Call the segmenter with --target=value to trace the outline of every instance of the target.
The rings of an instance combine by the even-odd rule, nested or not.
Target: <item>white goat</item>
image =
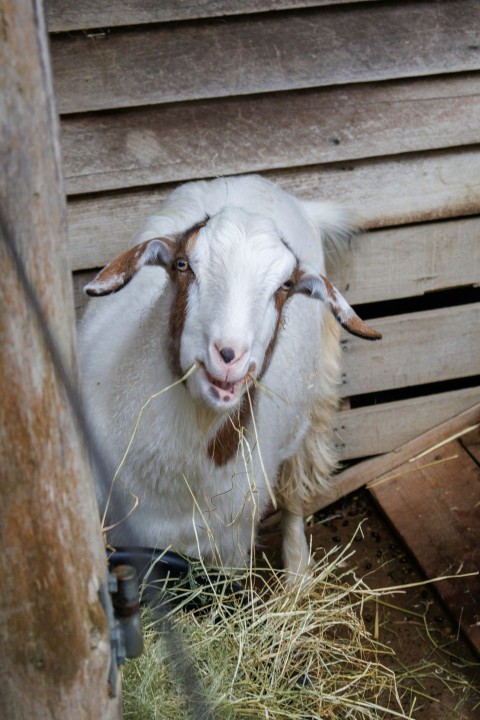
[[[350,332],[373,340],[380,336],[362,322],[325,276],[322,235],[348,237],[354,231],[344,212],[328,204],[300,202],[274,184],[255,175],[189,183],[174,191],[140,236],[136,246],[108,264],[86,288],[88,295],[111,295],[90,303],[80,330],[80,352],[84,397],[93,427],[114,465],[120,464],[142,405],[152,396],[194,370],[187,378],[147,405],[111,497],[110,479],[99,484],[100,507],[108,503],[111,543],[167,548],[225,566],[244,565],[253,546],[257,525],[273,496],[280,500],[284,516],[284,565],[291,574],[304,573],[310,559],[302,519],[302,502],[327,479],[332,466],[331,426],[338,395],[339,327],[334,317]],[[139,498],[136,509],[125,519],[134,497]]]

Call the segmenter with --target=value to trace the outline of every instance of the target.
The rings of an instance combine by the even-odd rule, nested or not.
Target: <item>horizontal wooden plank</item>
[[[381,301],[421,295],[428,292],[476,284],[480,284],[480,217],[474,217],[433,223],[429,223],[372,231],[352,240],[350,250],[344,257],[343,262],[332,277],[337,287],[341,290],[352,304]]]
[[[344,332],[342,338],[342,395],[347,396],[398,388],[403,388],[451,379],[478,375],[480,365],[480,303],[470,304],[383,318],[369,321],[372,326],[383,334],[383,339],[372,344],[355,338]]]
[[[195,0],[160,0],[116,0],[114,5],[108,0],[46,0],[46,12],[49,30],[55,32],[94,28],[106,28],[131,25],[186,20],[232,15],[341,4],[356,2],[364,2],[368,0],[241,0]]]
[[[200,178],[213,174],[223,175],[340,161],[480,143],[480,74],[343,87],[328,89],[166,105],[115,113],[98,113],[64,118],[61,128],[62,150],[67,192],[73,194]]]
[[[349,252],[345,254],[342,263],[330,277],[352,304],[376,302],[420,295],[432,291],[478,284],[480,280],[478,269],[480,265],[480,217],[372,231],[352,240]],[[91,275],[87,272],[75,273],[75,283],[80,287],[90,279]],[[76,293],[77,310],[85,303],[83,295]]]
[[[367,484],[395,473],[399,467],[427,449],[475,424],[480,422],[480,403],[443,423],[439,424],[413,440],[386,454],[352,465],[337,475],[333,484],[331,497],[326,499],[323,491],[318,498],[314,500],[304,507],[304,514],[308,515],[316,512],[335,500],[348,494]]]
[[[263,14],[224,20],[166,24],[126,31],[114,30],[101,39],[84,34],[52,36],[52,64],[60,113],[70,113],[265,92],[476,70],[480,69],[480,7],[475,0],[444,0],[440,2],[413,2],[365,3],[297,12]]]
[[[337,414],[335,428],[337,452],[342,460],[371,456],[389,452],[412,440],[422,433],[480,402],[480,386],[465,389],[355,409],[342,411]]]
[[[409,155],[312,167],[304,169],[264,174],[278,181],[289,191],[307,199],[327,198],[355,210],[365,228],[383,227],[446,218],[454,216],[478,214],[480,195],[480,178],[475,177],[480,165],[480,151],[475,147],[450,151],[432,152],[419,155]]]
[[[349,207],[360,216],[366,227],[389,226],[477,213],[480,206],[480,152],[475,147],[458,151],[402,156],[391,158],[319,166],[264,174],[295,194],[306,199],[329,199]],[[140,231],[147,217],[156,213],[172,186],[161,186],[126,192],[86,197],[71,198],[68,205],[68,228],[72,271],[102,266],[132,244],[136,233]]]
[[[480,467],[464,449],[458,441],[453,441],[436,451],[433,464],[426,465],[426,458],[418,461],[414,470],[409,462],[400,469],[397,477],[372,487],[372,494],[430,579],[474,573],[471,577],[457,577],[437,583],[436,587],[445,604],[470,641],[476,652],[480,655],[480,625],[478,621],[480,613],[480,526],[477,509],[480,505]]]

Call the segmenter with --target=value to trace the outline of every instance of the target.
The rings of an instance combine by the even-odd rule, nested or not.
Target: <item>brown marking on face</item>
[[[246,393],[242,398],[238,412],[238,422],[237,426],[230,415],[208,444],[208,455],[217,466],[222,466],[230,461],[237,451],[239,442],[239,428],[248,428],[251,417],[251,408],[255,408],[256,388],[254,387],[249,390],[250,402]],[[296,268],[291,277],[292,283],[292,288],[288,290],[280,288],[275,295],[275,305],[277,312],[277,319],[275,329],[264,356],[264,362],[256,380],[261,380],[269,367],[282,323],[282,313],[285,303],[291,296],[300,271]]]
[[[294,293],[295,285],[301,273],[297,263],[297,266],[291,276],[292,285],[290,289],[286,290],[279,288],[276,293],[275,298],[275,305],[277,312],[277,320],[274,332],[266,351],[263,365],[257,379],[260,380],[268,369],[276,344],[278,336],[282,323],[283,317],[282,313],[286,302]]]
[[[169,323],[169,335],[168,356],[171,368],[175,375],[180,377],[184,371],[181,366],[180,359],[180,351],[181,339],[185,323],[187,311],[189,290],[196,277],[190,267],[182,271],[177,269],[177,260],[183,259],[189,262],[189,257],[195,245],[200,229],[206,225],[207,219],[195,225],[177,237],[175,244],[175,251],[172,263],[167,270],[174,287],[174,294],[170,308]]]
[[[256,392],[256,387],[251,387],[248,391],[250,397],[245,393],[241,400],[236,416],[230,414],[215,435],[209,442],[207,449],[208,455],[217,467],[221,467],[228,463],[234,456],[238,449],[240,434],[243,429],[247,429],[249,425],[251,416],[251,410],[250,405],[254,407]]]

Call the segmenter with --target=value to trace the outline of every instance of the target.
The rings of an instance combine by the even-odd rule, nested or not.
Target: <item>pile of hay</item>
[[[195,580],[177,591],[176,601],[185,606],[199,600],[204,607],[200,612],[186,609],[173,611],[166,605],[169,620],[158,623],[147,612],[146,651],[138,660],[127,663],[124,674],[124,715],[127,720],[194,719],[236,720],[271,719],[308,720],[317,718],[337,720],[407,718],[412,716],[402,707],[393,673],[382,665],[382,655],[390,651],[377,643],[366,631],[361,618],[361,607],[373,592],[351,572],[342,574],[342,552],[334,559],[328,555],[314,567],[312,580],[304,588],[287,589],[280,574],[271,569],[245,574],[243,592],[229,595],[229,585],[219,581],[196,587]]]

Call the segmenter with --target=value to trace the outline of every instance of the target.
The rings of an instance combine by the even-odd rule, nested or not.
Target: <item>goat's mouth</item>
[[[234,381],[226,380],[222,380],[211,375],[207,370],[203,364],[201,365],[208,388],[207,392],[209,400],[214,402],[215,405],[219,404],[226,405],[235,404],[245,392],[250,384],[254,383],[255,364],[251,365],[246,375]]]

